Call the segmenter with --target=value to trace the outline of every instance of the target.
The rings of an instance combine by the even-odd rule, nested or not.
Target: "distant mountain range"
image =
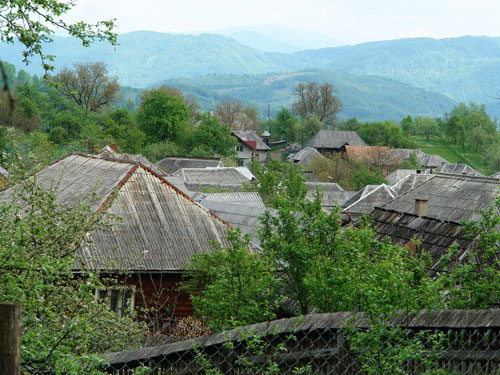
[[[333,47],[348,44],[317,32],[281,26],[282,25],[257,25],[255,26],[246,26],[229,28],[211,31],[209,33],[219,34],[233,38],[242,44],[261,51],[272,52],[290,53],[310,49]]]
[[[276,89],[273,85],[264,87],[257,83],[261,74],[272,73],[277,76],[306,69],[318,80],[331,79],[332,83],[341,89],[340,97],[352,95],[351,108],[361,108],[378,113],[389,113],[392,117],[397,113],[431,113],[448,108],[453,101],[473,101],[486,103],[489,111],[495,115],[500,114],[500,106],[495,98],[500,96],[500,38],[482,37],[466,37],[443,39],[418,38],[376,42],[354,45],[286,53],[265,52],[246,46],[227,36],[211,34],[192,35],[184,34],[167,34],[146,31],[121,34],[118,39],[120,45],[115,47],[102,43],[97,43],[86,49],[73,39],[54,37],[54,43],[47,45],[46,52],[57,56],[56,67],[69,66],[78,61],[105,61],[111,73],[118,76],[121,84],[140,88],[153,86],[167,80],[209,92],[211,96],[226,95],[244,98],[249,88],[244,89],[236,84],[221,91],[217,86],[205,86],[213,79],[206,75],[228,76],[228,82],[237,82],[247,79],[254,83],[252,100],[262,106],[271,99],[279,103],[289,102],[291,97],[289,81],[280,78],[279,83],[288,87],[285,91]],[[0,49],[0,57],[31,73],[42,73],[36,62],[26,68],[21,62],[21,50],[20,46],[2,45]],[[373,100],[367,106],[353,93],[357,91],[366,93],[371,92],[372,97],[385,98],[384,103]],[[401,96],[412,99],[416,105],[424,105],[417,109]],[[384,91],[390,88],[399,94],[395,97]],[[312,76],[295,73],[300,79]],[[360,119],[368,115],[364,112],[359,112]],[[288,42],[274,38],[279,44]],[[270,95],[270,87],[277,91]],[[240,33],[241,38],[241,30],[235,30],[231,33]],[[259,89],[263,94],[259,99]]]

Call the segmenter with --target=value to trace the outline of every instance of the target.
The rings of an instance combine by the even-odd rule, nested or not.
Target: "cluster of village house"
[[[270,148],[254,131],[239,131],[233,133],[239,142],[240,167],[224,167],[219,158],[168,157],[155,164],[142,156],[118,153],[116,147],[105,147],[95,155],[74,153],[55,162],[38,174],[38,182],[48,186],[58,182],[58,203],[71,204],[95,193],[91,206],[95,212],[108,205],[109,212],[122,218],[111,231],[98,230],[89,234],[92,240],[78,251],[74,273],[91,269],[118,276],[121,286],[95,292],[97,297],[105,300],[119,313],[140,303],[172,308],[175,316],[191,315],[193,310],[188,297],[176,289],[182,279],[183,268],[193,254],[211,251],[211,240],[227,245],[226,236],[229,228],[236,227],[252,236],[255,251],[259,251],[260,246],[256,232],[260,217],[267,209],[257,192],[241,192],[242,186],[255,178],[245,165],[251,160],[265,160]],[[394,242],[412,247],[417,239],[422,250],[430,252],[434,263],[455,242],[463,254],[473,246],[473,239],[467,238],[461,224],[465,220],[480,220],[480,213],[494,202],[498,192],[498,176],[485,177],[465,164],[452,164],[440,157],[417,151],[416,156],[423,168],[419,170],[397,170],[388,176],[389,185],[369,185],[357,192],[344,191],[337,183],[319,183],[308,173],[308,196],[311,200],[316,189],[323,192],[322,205],[326,211],[340,205],[343,220],[348,223],[363,214],[369,214],[378,239],[389,237]],[[307,167],[311,160],[330,152],[343,152],[346,157],[389,160],[406,160],[414,150],[394,149],[367,146],[355,132],[322,130],[312,138],[307,147],[288,157],[291,161]],[[7,179],[6,170],[0,169],[0,173]]]

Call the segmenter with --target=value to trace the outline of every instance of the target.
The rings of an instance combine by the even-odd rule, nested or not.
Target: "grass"
[[[470,166],[480,172],[488,176],[497,171],[491,170],[485,163],[482,155],[469,148],[464,149],[466,153],[462,152],[462,147],[458,144],[454,144],[447,139],[443,138],[432,137],[428,140],[423,137],[415,136],[411,138],[416,142],[418,148],[419,148],[424,152],[428,154],[435,154],[439,155],[447,160],[451,163],[461,162]]]

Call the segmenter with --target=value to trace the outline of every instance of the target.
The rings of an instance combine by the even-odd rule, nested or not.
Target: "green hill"
[[[257,106],[262,114],[267,113],[268,103],[273,114],[284,106],[289,106],[294,100],[292,93],[298,82],[330,82],[339,89],[339,96],[345,105],[341,117],[356,117],[362,120],[381,120],[392,119],[399,120],[406,115],[441,116],[446,112],[452,109],[454,102],[445,96],[407,85],[396,81],[374,76],[357,76],[338,71],[331,71],[310,69],[305,71],[284,74],[238,75],[212,75],[189,79],[173,79],[160,82],[156,86],[160,84],[177,87],[188,93],[193,94],[200,102],[205,109],[212,109],[216,102],[224,98],[237,98],[247,103],[251,103]]]

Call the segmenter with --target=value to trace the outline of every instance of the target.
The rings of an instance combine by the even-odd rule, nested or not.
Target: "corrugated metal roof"
[[[417,173],[417,169],[397,169],[385,177],[393,189],[393,186],[401,181],[407,177],[414,174],[424,174],[426,175],[430,173],[430,170],[420,170],[420,173]]]
[[[478,220],[480,217],[479,211],[487,209],[494,201],[498,193],[498,180],[489,178],[439,174],[431,177],[417,186],[384,205],[383,208],[403,213],[414,213],[415,199],[421,199],[428,200],[428,217],[443,220],[458,222],[465,220]]]
[[[355,131],[326,130],[321,130],[313,136],[309,142],[307,146],[318,149],[325,148],[334,148],[338,149],[345,145],[358,146],[366,146],[365,142],[363,141]]]
[[[155,164],[141,154],[135,154],[119,153],[113,150],[110,146],[106,145],[106,146],[102,148],[96,156],[99,157],[103,157],[113,159],[120,161],[129,162],[137,162],[142,164],[150,169],[156,173],[160,175],[165,175],[165,172],[161,169]]]
[[[315,149],[310,147],[306,147],[297,152],[297,153],[290,155],[289,159],[293,162],[304,166],[308,166],[312,160],[316,157],[319,157],[324,158],[324,156]]]
[[[218,241],[224,245],[228,244],[226,240],[228,226],[204,208],[180,193],[162,179],[155,176],[141,166],[131,175],[120,189],[108,212],[124,218],[122,222],[116,224],[113,231],[97,231],[91,235],[92,243],[77,254],[85,265],[93,269],[121,269],[138,271],[143,270],[178,271],[187,263],[192,255],[211,251],[210,241]]]
[[[178,174],[170,174],[163,177],[165,178],[165,179],[180,190],[185,193],[191,196],[193,192],[190,192],[186,186],[182,177]]]
[[[258,247],[260,243],[257,231],[260,224],[259,218],[265,213],[266,209],[261,207],[252,207],[244,205],[232,204],[225,202],[202,200],[201,204],[225,221],[234,227],[239,227],[244,234],[250,234],[254,242]]]
[[[63,204],[75,204],[92,198],[91,207],[95,212],[110,201],[109,212],[123,218],[109,231],[98,230],[90,234],[91,243],[78,251],[76,268],[86,268],[106,270],[157,271],[179,271],[188,261],[193,254],[211,251],[210,241],[220,241],[224,246],[228,244],[226,240],[228,225],[221,219],[177,189],[165,179],[141,164],[111,160],[79,154],[72,154],[51,165],[37,175],[37,180],[41,185],[56,187],[57,202]],[[115,199],[109,200],[114,193]],[[6,190],[4,196],[10,193]]]
[[[167,173],[175,173],[184,168],[195,168],[218,167],[224,167],[224,166],[221,160],[216,158],[204,158],[184,157],[170,156],[163,159],[156,164]]]
[[[425,174],[414,174],[416,173],[408,175],[398,182],[391,186],[391,189],[398,195],[404,194],[422,183],[426,181],[430,178],[432,178],[432,175],[427,173]]]
[[[323,192],[322,201],[322,207],[327,208],[339,207],[355,193],[353,192],[345,191],[336,183],[307,182],[306,183],[308,190],[306,197],[311,200],[314,199],[314,194],[317,190]]]
[[[181,169],[180,174],[186,184],[226,184],[230,185],[246,183],[250,180],[242,174],[235,168],[203,168],[197,169],[191,168],[193,169]]]
[[[395,198],[396,195],[389,186],[382,184],[380,185],[367,185],[343,204],[342,213],[348,213],[358,215],[369,213],[376,207],[382,206],[382,205]]]
[[[224,193],[196,193],[192,195],[192,198],[203,205],[203,202],[207,200],[220,202],[225,203],[241,205],[253,207],[266,208],[260,196],[257,192],[226,192]]]
[[[468,165],[458,162],[460,163],[450,163],[446,162],[448,163],[444,163],[440,169],[440,172],[447,173],[472,176],[484,177],[485,176]]]

